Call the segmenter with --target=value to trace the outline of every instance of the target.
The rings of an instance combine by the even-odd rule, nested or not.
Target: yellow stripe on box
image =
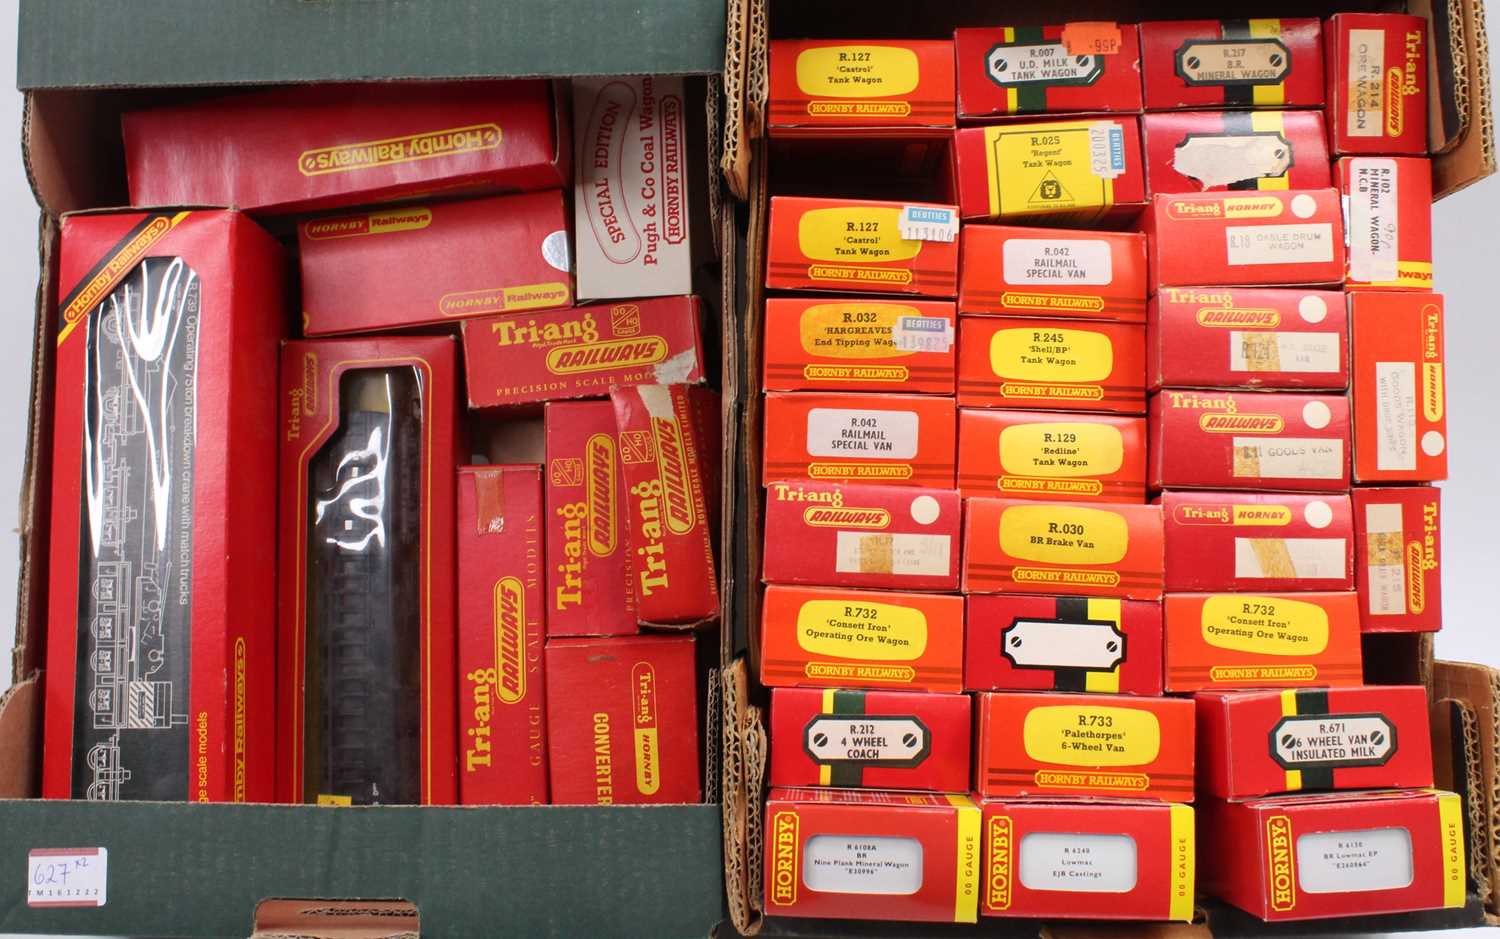
[[[1464,906],[1466,898],[1466,868],[1462,802],[1457,794],[1449,792],[1435,792],[1437,801],[1440,825],[1441,850],[1443,859],[1444,908],[1455,908]]]
[[[1175,921],[1191,922],[1194,918],[1195,860],[1196,854],[1194,812],[1192,806],[1173,803],[1170,807],[1170,827],[1172,854],[1170,909],[1168,919]]]
[[[947,795],[949,802],[956,807],[956,826],[957,842],[954,923],[977,923],[978,909],[981,847],[980,843],[981,817],[980,809],[968,797],[959,795]]]
[[[1285,105],[1285,91],[1284,82],[1271,85],[1258,85],[1253,87],[1252,94],[1254,105],[1262,107],[1279,107]],[[1280,19],[1250,19],[1248,24],[1251,37],[1279,37],[1281,33]]]
[[[1280,693],[1282,716],[1295,716],[1297,712],[1297,699],[1295,689],[1284,689]],[[1297,791],[1302,789],[1302,775],[1301,770],[1285,770],[1285,785],[1286,791]]]

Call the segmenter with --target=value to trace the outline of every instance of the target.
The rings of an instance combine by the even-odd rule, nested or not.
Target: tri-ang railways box
[[[1349,379],[1349,336],[1347,306],[1342,292],[1316,289],[1162,287],[1151,300],[1147,340],[1147,386],[1154,391],[1163,388],[1238,388],[1308,390],[1345,390]]]
[[[1349,488],[1350,419],[1348,398],[1341,394],[1319,394],[1165,390],[1152,397],[1149,424],[1150,486],[1154,489],[1178,488],[1243,489],[1273,489],[1337,492]]]
[[[1407,631],[1435,631],[1441,627],[1441,584],[1440,489],[1430,486],[1359,487],[1352,490],[1356,554],[1355,568],[1362,627],[1367,632]]]

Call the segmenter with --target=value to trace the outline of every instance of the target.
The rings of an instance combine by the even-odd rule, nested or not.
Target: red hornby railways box
[[[1199,785],[1205,794],[1238,801],[1284,792],[1342,789],[1410,788],[1430,787],[1434,781],[1426,690],[1419,686],[1362,686],[1330,689],[1314,688],[1198,693],[1197,714]]]
[[[952,301],[936,301],[845,298],[776,297],[765,300],[764,389],[774,391],[860,391],[953,394],[955,378],[955,313]]]
[[[785,480],[857,481],[945,488],[954,487],[956,412],[952,398],[918,395],[768,393],[765,397],[765,443],[763,478],[766,482]]]
[[[1333,492],[1347,490],[1350,482],[1349,458],[1350,428],[1348,399],[1344,395],[1218,391],[1208,392],[1166,390],[1152,397],[1150,419],[1150,484],[1153,489],[1176,488],[1283,489]]]
[[[1147,292],[1146,238],[1135,232],[1072,231],[985,225],[965,225],[961,246],[961,283],[958,302],[961,313],[1027,317],[1054,317],[1144,323]]]
[[[1157,799],[1175,802],[1192,802],[1194,794],[1194,703],[1182,698],[1012,692],[979,694],[977,700],[974,788],[983,797],[1075,795]]]
[[[771,750],[770,782],[772,786],[820,786],[960,792],[968,790],[970,774],[971,728],[971,700],[964,695],[895,691],[799,688],[774,688],[771,695]]]
[[[972,691],[1013,690],[1113,693],[1158,696],[1162,693],[1162,619],[1160,602],[1094,597],[1054,597],[996,594],[967,597],[965,651],[965,688]]]
[[[1172,490],[1161,494],[1164,520],[1167,591],[1306,590],[1348,590],[1353,588],[1353,522],[1349,497],[1341,493],[1311,494]]]
[[[1356,573],[1362,628],[1368,632],[1399,631],[1437,631],[1441,626],[1441,585],[1440,490],[1430,486],[1404,486],[1400,487],[1356,487],[1352,491],[1356,552]]]
[[[450,337],[410,336],[284,342],[281,354],[282,437],[280,443],[278,714],[277,801],[343,804],[453,804],[458,799],[455,664],[455,494],[459,448],[456,340]],[[330,714],[351,693],[362,701],[361,720],[334,720]]]
[[[975,497],[966,501],[963,589],[967,593],[1071,594],[1157,601],[1162,595],[1163,561],[1161,508],[1155,505],[1037,502],[1027,500]]]
[[[1150,113],[1142,119],[1148,194],[1162,194],[1236,190],[1318,189],[1332,185],[1323,118],[1320,111],[1255,110],[1251,111],[1207,111]]]
[[[765,809],[764,911],[771,916],[872,919],[972,923],[977,921],[980,857],[980,812],[967,796],[855,790],[772,788]]]
[[[1047,408],[1144,414],[1145,328],[1137,324],[1099,322],[1091,323],[1052,319],[966,316],[960,318],[958,353],[958,404],[971,407]]]
[[[1001,26],[957,29],[954,34],[954,57],[957,72],[958,110],[960,119],[980,119],[1019,114],[1079,112],[1140,112],[1142,105],[1139,38],[1137,26],[1102,22],[1078,22],[1047,26]]]
[[[765,590],[760,629],[762,683],[772,687],[871,687],[942,692],[960,692],[963,686],[964,598],[938,594],[851,590],[835,588],[772,586]]]
[[[1163,287],[1151,300],[1147,338],[1147,385],[1153,391],[1164,387],[1344,390],[1348,384],[1348,329],[1345,296],[1337,291],[1294,289]]]
[[[609,401],[551,402],[545,408],[547,605],[546,624],[548,637],[635,634],[637,623],[626,513],[626,486],[621,464],[614,407]]]
[[[1145,108],[1149,111],[1195,108],[1220,109],[1263,108],[1321,108],[1325,100],[1321,29],[1318,19],[1278,19],[1163,21],[1140,24]]]
[[[1448,478],[1444,366],[1444,302],[1441,294],[1382,292],[1351,293],[1349,305],[1353,354],[1351,398],[1355,447],[1353,472],[1357,482],[1387,482],[1436,481]]]
[[[537,465],[465,466],[458,470],[457,517],[457,644],[459,687],[459,795],[462,804],[548,804],[548,783],[543,651],[545,633],[542,469]]]
[[[897,40],[775,40],[769,44],[769,131],[772,136],[945,136],[955,124],[955,97],[952,43],[947,41]]]
[[[385,82],[304,86],[216,97],[181,105],[129,112],[122,119],[127,174],[132,205],[215,204],[262,212],[289,213],[386,202],[444,194],[538,190],[568,185],[572,177],[567,122],[558,118],[562,99],[546,81]]]
[[[1176,693],[1221,688],[1256,688],[1302,686],[1349,687],[1362,682],[1362,660],[1357,602],[1353,592],[1309,592],[1301,593],[1195,593],[1167,594],[1164,602],[1166,691]]]
[[[530,404],[546,401],[607,395],[611,387],[644,384],[698,384],[705,376],[701,335],[702,306],[696,297],[682,296],[586,306],[522,316],[506,315],[465,321],[462,325],[469,407],[476,408]]]
[[[1327,103],[1332,147],[1335,154],[1425,155],[1428,149],[1427,126],[1428,93],[1427,26],[1423,16],[1389,13],[1338,13],[1329,19],[1324,33],[1328,84]]]
[[[1132,115],[1004,124],[959,129],[954,136],[960,209],[965,219],[1019,219],[1048,220],[1061,225],[1086,226],[1101,221],[1126,220],[1136,215],[1147,201],[1138,118]]]
[[[1149,235],[1151,282],[1154,294],[1167,287],[1191,287],[1206,284],[1226,284],[1246,286],[1291,286],[1340,284],[1346,275],[1344,229],[1338,193],[1331,189],[1262,191],[1253,194],[1191,193],[1156,196],[1140,221],[1140,228]]]
[[[1194,810],[1190,805],[1131,801],[1032,800],[982,801],[984,858],[981,911],[982,915],[1050,919],[1189,921],[1195,916],[1194,895],[1195,842]]]
[[[768,235],[766,287],[770,288],[910,294],[951,299],[958,289],[957,207],[932,204],[776,196],[771,199]]]
[[[262,387],[276,369],[278,341],[284,330],[285,257],[273,238],[234,211],[167,211],[72,214],[63,218],[59,265],[53,462],[43,796],[95,800],[268,801],[272,800],[274,635],[275,535],[277,403]]]
[[[484,314],[513,313],[567,306],[573,302],[566,216],[560,192],[550,191],[486,199],[432,203],[308,220],[298,226],[303,327],[308,336],[371,331],[450,322]]]
[[[1105,414],[999,410],[961,408],[959,414],[958,488],[966,495],[1002,495],[1015,498],[1116,502],[1145,502],[1146,419]]]
[[[1345,208],[1345,221],[1348,267],[1346,285],[1349,290],[1366,289],[1431,291],[1433,283],[1432,217],[1432,185],[1430,161],[1424,157],[1344,157],[1334,165]]]
[[[1466,897],[1464,809],[1459,795],[1432,790],[1286,795],[1239,803],[1208,800],[1199,809],[1199,839],[1205,859],[1214,859],[1202,867],[1204,891],[1268,921],[1305,920],[1464,907]]]
[[[619,440],[619,454],[625,485],[636,615],[642,625],[692,625],[717,618],[719,605],[718,581],[713,553],[718,529],[720,410],[718,393],[693,386],[653,384],[614,389],[611,394]]]
[[[553,804],[600,804],[694,803],[701,798],[697,691],[693,635],[549,640],[545,649],[550,787]]]
[[[801,584],[907,590],[952,591],[958,590],[962,504],[958,491],[863,484],[772,482],[765,489],[765,536],[761,576],[766,583]]]

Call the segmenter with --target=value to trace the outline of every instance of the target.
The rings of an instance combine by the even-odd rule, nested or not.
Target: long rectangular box
[[[1347,275],[1345,280],[1348,290],[1368,289],[1430,291],[1433,286],[1432,206],[1433,202],[1431,164],[1426,157],[1359,157],[1340,158],[1335,165],[1336,182],[1346,209]]]
[[[801,136],[945,136],[955,124],[955,85],[952,42],[944,40],[802,40],[780,39],[769,42],[767,130],[774,137]]]
[[[1428,81],[1427,21],[1423,16],[1394,13],[1336,13],[1326,23],[1324,33],[1328,91],[1327,102],[1331,146],[1336,155],[1364,153],[1381,155],[1426,154],[1428,147]]]
[[[867,298],[772,297],[764,302],[763,389],[771,391],[858,391],[953,394],[955,381],[956,321],[953,302]]]
[[[1180,490],[1161,494],[1164,518],[1167,591],[1291,591],[1304,590],[1345,591],[1353,589],[1353,521],[1349,497],[1341,493],[1315,494],[1238,492],[1204,492]]]
[[[907,590],[952,591],[958,590],[962,507],[958,491],[863,484],[772,482],[766,486],[764,537],[761,578],[768,583]]]
[[[1255,110],[1251,111],[1202,111],[1150,113],[1142,119],[1148,194],[1152,195],[1235,190],[1322,189],[1332,185],[1323,116],[1320,111]]]
[[[764,912],[773,916],[976,923],[980,867],[980,810],[966,795],[924,795],[883,791],[772,788],[765,806]]]
[[[1349,304],[1352,344],[1351,395],[1354,440],[1353,475],[1358,483],[1405,482],[1429,482],[1448,478],[1446,403],[1444,372],[1444,299],[1440,293],[1362,292],[1350,293]]]
[[[926,593],[872,591],[772,585],[765,590],[760,627],[761,683],[773,687],[859,687],[955,692],[963,690],[964,626],[964,600],[958,596]]]
[[[1433,766],[1426,690],[1419,686],[1362,686],[1332,689],[1314,688],[1199,693],[1197,699],[1199,788],[1205,794],[1231,800],[1249,799],[1286,792],[1344,789],[1419,788],[1433,785]]]
[[[293,341],[281,347],[280,537],[277,801],[346,804],[453,804],[458,796],[455,666],[455,495],[459,440],[456,341],[451,337],[407,337]]]
[[[958,306],[961,313],[1110,320],[1132,323],[1144,323],[1147,293],[1147,244],[1144,236],[1134,232],[1079,231],[994,225],[966,224],[961,243],[961,277]]]
[[[1308,592],[1300,593],[1168,593],[1163,602],[1165,641],[1165,688],[1170,694],[1221,688],[1318,687],[1348,687],[1362,683],[1362,654],[1357,600],[1354,592]]]
[[[1140,112],[1142,105],[1138,27],[1132,24],[1075,22],[1040,26],[990,26],[957,29],[954,34],[954,58],[957,80],[958,117],[962,120],[979,120],[1020,114],[1059,113]]]
[[[1048,691],[1159,696],[1163,690],[1163,651],[1162,612],[1160,602],[1096,597],[995,594],[967,597],[964,684],[970,691]]]
[[[961,316],[959,326],[957,397],[959,406],[980,407],[1056,409],[1144,414],[1145,410],[1145,327],[1135,324],[1014,317]]]
[[[770,201],[766,248],[766,288],[893,294],[912,294],[935,298],[950,298],[956,295],[958,276],[958,207],[928,203],[904,203],[867,200],[773,196]]]
[[[966,496],[997,495],[1019,498],[1125,503],[1146,501],[1146,423],[1145,418],[1083,412],[1075,413],[959,408],[958,487]]]
[[[1132,115],[1003,124],[959,129],[954,135],[959,207],[964,219],[1043,220],[1070,226],[1087,226],[1099,222],[1127,219],[1137,214],[1147,201],[1138,118]]]
[[[1030,798],[982,801],[984,858],[981,915],[1045,919],[1188,921],[1195,917],[1195,818],[1193,806],[1153,802]]]
[[[1013,692],[983,693],[977,696],[974,789],[984,797],[1068,795],[1152,799],[1190,803],[1194,796],[1194,704],[1182,698]]]
[[[277,366],[277,344],[284,331],[285,257],[274,239],[235,212],[160,210],[64,216],[56,272],[56,353],[51,425],[50,562],[46,587],[46,701],[41,760],[42,795],[51,799],[269,802],[273,795],[275,559],[277,400],[265,387]]]
[[[459,801],[463,804],[545,804],[549,803],[543,648],[545,632],[542,467],[536,465],[460,466],[457,485],[457,653],[459,732]]]
[[[774,787],[805,786],[963,792],[969,788],[971,743],[971,700],[962,694],[781,687],[772,689],[770,719],[771,756],[768,782]]]
[[[926,395],[771,393],[765,395],[763,482],[808,480],[883,483],[952,489],[955,479],[957,417],[953,399]]]
[[[1189,108],[1322,108],[1324,101],[1324,72],[1321,27],[1317,18],[1158,21],[1140,24],[1145,108],[1149,111]]]
[[[1072,594],[1142,600],[1160,599],[1164,574],[1161,507],[1152,505],[1048,502],[1040,503],[1019,499],[975,497],[968,500],[965,527],[963,588],[966,593]]]
[[[1165,390],[1152,397],[1149,422],[1150,486],[1156,488],[1268,489],[1335,492],[1349,489],[1350,422],[1348,398],[1342,394],[1260,393],[1253,392]]]
[[[1430,486],[1404,486],[1400,487],[1356,487],[1352,492],[1356,552],[1355,565],[1362,628],[1367,632],[1408,631],[1437,631],[1442,625],[1441,586],[1440,490]]]
[[[1138,224],[1149,236],[1152,292],[1165,288],[1223,284],[1242,286],[1309,286],[1341,284],[1345,278],[1346,241],[1339,193],[1333,189],[1265,191],[1249,194],[1219,193],[1187,193],[1155,196]]]
[[[1465,812],[1459,795],[1432,790],[1282,796],[1237,803],[1210,800],[1199,809],[1199,841],[1205,862],[1200,868],[1204,891],[1267,921],[1293,921],[1463,907],[1466,899]]]

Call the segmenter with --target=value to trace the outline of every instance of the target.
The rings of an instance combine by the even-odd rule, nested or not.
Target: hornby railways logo
[[[771,903],[786,907],[796,903],[799,878],[798,867],[799,839],[799,818],[795,811],[779,811],[773,817],[771,827],[773,843],[773,859],[771,883]]]
[[[1004,816],[995,816],[988,820],[987,831],[988,855],[990,860],[986,883],[986,908],[996,910],[1009,910],[1012,898],[1012,845],[1013,831],[1011,818]]]
[[[244,637],[237,637],[234,645],[233,668],[233,722],[232,771],[233,801],[243,803],[246,799],[247,762],[246,758],[247,748],[247,644]]]
[[[526,695],[525,654],[525,629],[526,619],[524,586],[520,579],[508,575],[497,581],[494,588],[493,611],[496,681],[497,695],[504,704],[519,703]]]
[[[303,233],[311,240],[328,240],[421,229],[430,225],[432,221],[432,211],[423,207],[409,207],[402,209],[386,210],[360,215],[314,220],[304,224]]]
[[[888,528],[891,523],[891,512],[881,508],[814,506],[806,509],[803,514],[804,523],[809,526],[875,530]]]
[[[687,455],[683,439],[680,420],[653,416],[652,421],[659,478],[662,484],[663,518],[669,531],[684,536],[695,528],[697,521],[689,474]]]
[[[1101,296],[1076,296],[1039,293],[1007,292],[1002,294],[1000,303],[1003,308],[1012,309],[1040,309],[1061,312],[1100,312],[1105,308],[1105,302]]]
[[[1296,905],[1296,883],[1292,833],[1289,817],[1278,815],[1268,818],[1266,825],[1266,846],[1271,906],[1274,911],[1291,911]]]
[[[189,212],[180,212],[173,216],[155,216],[138,232],[108,258],[86,283],[77,288],[67,301],[62,312],[63,324],[57,340],[60,345],[76,324],[99,304],[125,275],[130,272],[151,247],[187,216]]]
[[[384,139],[343,144],[303,151],[298,157],[298,170],[305,176],[316,176],[412,162],[439,157],[498,149],[502,136],[501,128],[492,122],[461,127],[437,130]]]
[[[596,433],[587,440],[585,450],[585,477],[587,509],[587,543],[589,552],[596,557],[607,557],[614,554],[618,545],[616,487],[616,445],[612,435]]]
[[[1200,326],[1211,328],[1255,329],[1273,329],[1280,325],[1281,317],[1279,311],[1267,309],[1240,309],[1225,307],[1211,307],[1198,310],[1196,320]]]

